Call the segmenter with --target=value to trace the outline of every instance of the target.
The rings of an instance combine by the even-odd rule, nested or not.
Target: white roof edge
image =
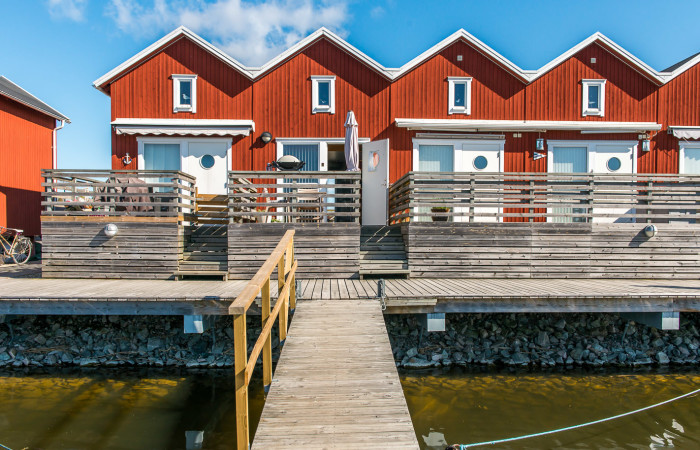
[[[665,83],[667,83],[678,76],[685,72],[692,67],[699,63],[700,63],[700,53],[693,58],[675,70],[671,72],[660,72],[661,76],[664,77]]]
[[[139,63],[152,55],[155,51],[173,41],[183,36],[188,37],[224,62],[251,79],[253,78],[245,66],[204,39],[184,26],[180,26],[132,57],[93,82],[93,86],[99,90],[103,91],[100,86],[109,81],[131,67]]]
[[[546,64],[532,74],[530,78],[530,82],[535,80],[567,60],[586,47],[594,43],[599,41],[606,45],[633,64],[633,68],[646,75],[655,81],[660,85],[664,84],[665,80],[661,74],[652,68],[609,38],[599,32],[596,32]]]
[[[13,100],[29,108],[42,113],[48,116],[60,121],[64,121],[69,124],[71,123],[70,119],[66,116],[56,110],[57,114],[46,110],[35,105],[33,105],[7,93],[1,92],[0,94]],[[24,91],[33,96],[32,94],[20,87]]]
[[[477,38],[469,33],[465,29],[460,29],[405,64],[399,68],[397,72],[392,75],[394,79],[398,78],[405,74],[448,46],[461,39],[465,40],[483,54],[489,58],[510,70],[517,76],[522,79],[525,83],[529,82],[529,77],[528,73]]]
[[[663,125],[653,122],[611,122],[589,121],[536,121],[514,120],[480,120],[458,119],[423,119],[395,118],[396,127],[420,130],[456,130],[460,129],[479,130],[540,130],[544,129],[549,130],[630,130],[630,132],[660,130]]]
[[[255,79],[291,56],[300,51],[321,37],[325,37],[363,63],[369,66],[387,78],[392,80],[392,75],[379,63],[325,27],[321,27],[310,35],[302,39],[298,42],[260,67],[254,68],[249,68],[250,72],[255,74]]]
[[[149,125],[158,126],[233,126],[250,127],[254,128],[254,120],[222,119],[173,119],[151,118],[118,118],[111,122],[111,125],[122,126],[134,125],[137,126]]]
[[[700,129],[700,125],[669,125],[667,128],[670,130],[675,129]]]

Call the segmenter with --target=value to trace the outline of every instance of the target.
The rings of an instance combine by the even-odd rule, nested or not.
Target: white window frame
[[[605,86],[607,80],[603,79],[582,79],[582,116],[595,116],[604,117],[605,111]],[[599,86],[599,108],[588,108],[588,95],[590,86]]]
[[[587,150],[587,173],[593,173],[593,168],[596,162],[597,147],[633,147],[631,156],[632,160],[632,174],[637,174],[637,163],[639,147],[638,141],[616,140],[595,140],[589,141],[567,140],[547,140],[547,172],[551,174],[553,167],[553,159],[552,150],[557,147],[585,147]]]
[[[504,151],[505,139],[492,140],[474,139],[441,139],[419,138],[412,139],[413,144],[412,165],[412,171],[419,171],[419,145],[449,145],[453,147],[453,168],[455,172],[473,173],[480,172],[476,170],[464,170],[471,166],[471,162],[465,160],[463,152],[470,144],[492,144],[497,143],[499,146],[498,154],[499,164],[499,172],[504,172]]]
[[[331,75],[325,76],[327,75],[322,76],[311,76],[312,86],[312,114],[323,113],[335,114],[335,84],[336,76]],[[318,85],[319,87],[319,82],[329,82],[329,105],[320,105],[318,100],[319,92]]]
[[[173,74],[171,77],[173,81],[173,113],[186,112],[196,113],[197,87],[197,74]],[[180,104],[180,81],[191,81],[191,105],[186,105]]]
[[[144,151],[144,144],[178,144],[180,147],[180,171],[188,173],[189,169],[189,165],[187,156],[189,156],[189,142],[200,142],[202,141],[224,143],[227,147],[226,167],[228,171],[232,166],[232,148],[233,138],[203,138],[199,137],[195,138],[165,137],[137,137],[138,155],[137,164],[138,170],[144,170],[145,166]]]
[[[471,115],[471,102],[472,96],[471,91],[472,81],[472,77],[447,77],[448,85],[448,114],[460,114]],[[465,107],[455,105],[455,84],[465,84]]]
[[[695,149],[700,149],[700,142],[679,141],[679,171],[678,169],[679,174],[686,174],[685,169],[685,152],[686,148]],[[692,173],[687,175],[693,175]]]

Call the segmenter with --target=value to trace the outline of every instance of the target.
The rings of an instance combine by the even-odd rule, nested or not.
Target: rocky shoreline
[[[696,365],[700,363],[700,314],[681,314],[681,329],[677,331],[663,331],[622,319],[616,314],[447,314],[445,332],[421,333],[417,315],[386,316],[386,320],[397,366],[409,369],[424,369],[433,367],[502,366],[540,368],[561,367],[565,368],[588,367],[634,367],[658,365]]]
[[[385,318],[397,366],[408,369],[422,369],[440,367],[484,367],[491,366],[540,368],[627,367],[678,365],[688,366],[700,364],[700,314],[682,314],[680,331],[662,331],[622,319],[615,314],[447,314],[446,332],[422,333],[418,315],[389,315]],[[179,316],[13,316],[0,323],[0,367],[57,367],[64,366],[226,368],[234,366],[231,320],[225,317],[216,318],[213,327],[202,334],[183,334],[183,318]],[[260,331],[259,316],[248,319],[248,345],[251,349]],[[279,341],[273,333],[273,359],[278,359]]]

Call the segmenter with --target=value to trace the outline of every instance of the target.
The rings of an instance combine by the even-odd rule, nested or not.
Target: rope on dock
[[[467,444],[460,444],[454,447],[461,449],[478,446],[492,445],[520,440],[552,434],[584,427],[601,423],[617,419],[651,409],[660,406],[700,393],[700,389],[696,389],[696,390],[662,402],[639,409],[614,416],[590,422],[553,430],[532,434],[504,439]]]

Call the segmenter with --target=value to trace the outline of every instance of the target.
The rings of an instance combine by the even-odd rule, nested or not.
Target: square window
[[[597,116],[604,117],[605,87],[606,80],[582,80],[583,91],[582,112],[582,116]]]
[[[448,114],[465,114],[469,115],[471,112],[471,84],[472,78],[464,77],[448,77]]]
[[[172,74],[173,84],[173,112],[187,112],[196,113],[196,89],[197,75],[190,75]]]
[[[312,86],[312,113],[326,113],[335,114],[335,76],[311,76]]]

